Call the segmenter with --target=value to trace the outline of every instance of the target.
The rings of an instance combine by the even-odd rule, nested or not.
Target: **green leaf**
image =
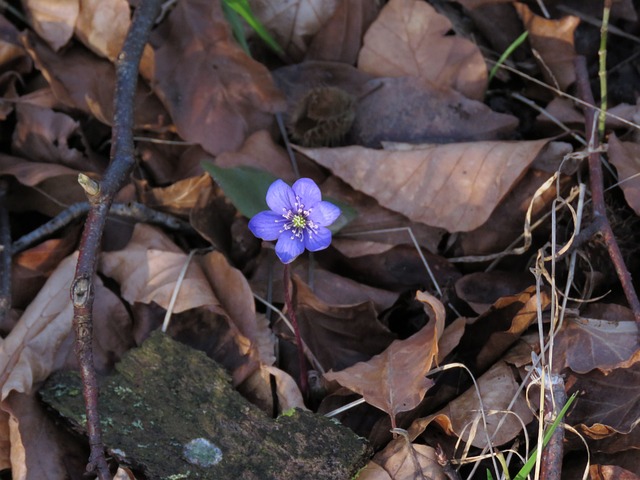
[[[269,173],[252,167],[244,167],[225,168],[219,167],[209,162],[202,162],[203,169],[209,173],[215,181],[222,189],[227,197],[240,212],[246,217],[251,218],[261,211],[268,209],[265,198],[269,187],[277,178]]]
[[[217,166],[210,162],[202,162],[203,169],[211,175],[214,180],[222,189],[227,197],[242,215],[251,218],[260,212],[268,209],[265,198],[269,187],[278,178],[267,172],[251,167],[244,167],[224,168]],[[351,206],[329,198],[324,199],[341,208],[341,215],[329,228],[334,234],[356,218],[357,212]]]
[[[222,6],[224,14],[228,21],[231,26],[234,36],[240,45],[247,55],[251,56],[250,50],[244,34],[244,29],[240,17],[236,11],[230,8],[228,4],[223,1]]]
[[[274,50],[276,53],[281,54],[283,50],[258,19],[252,13],[248,0],[223,0],[223,6],[226,6],[236,12],[245,20],[270,48]]]
[[[493,79],[498,69],[515,50],[525,41],[528,36],[529,32],[525,31],[505,50],[491,70],[489,76],[489,83]]]

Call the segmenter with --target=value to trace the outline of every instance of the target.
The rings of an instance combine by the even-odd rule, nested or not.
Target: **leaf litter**
[[[514,449],[526,457],[527,436],[539,426],[531,359],[540,357],[539,329],[548,334],[552,314],[562,310],[563,323],[554,330],[550,367],[565,378],[567,393],[580,392],[566,422],[582,435],[593,455],[590,470],[596,478],[637,478],[638,418],[638,332],[602,243],[595,238],[577,248],[572,287],[565,298],[531,274],[537,255],[554,234],[561,245],[570,239],[574,225],[565,208],[557,211],[554,225],[549,213],[579,180],[576,170],[563,170],[558,182],[535,201],[533,247],[523,255],[504,257],[490,267],[487,262],[457,263],[448,259],[499,252],[517,241],[534,192],[582,145],[575,138],[585,127],[583,113],[557,93],[571,92],[575,81],[574,57],[584,53],[595,73],[600,31],[586,20],[602,13],[591,4],[570,12],[549,1],[549,17],[536,3],[459,1],[460,9],[416,0],[318,2],[307,0],[250,3],[254,14],[284,49],[275,56],[247,28],[252,58],[236,42],[218,1],[182,0],[159,20],[145,53],[135,102],[138,166],[119,200],[136,201],[184,220],[192,229],[177,233],[131,220],[109,220],[95,282],[94,356],[99,373],[107,374],[122,355],[158,329],[169,312],[169,334],[219,361],[232,375],[236,389],[270,415],[295,407],[326,413],[361,397],[357,405],[334,416],[371,442],[377,451],[359,479],[446,478],[455,468],[463,478],[481,478],[494,462],[476,458],[490,443],[493,453]],[[7,204],[14,241],[86,198],[75,180],[79,172],[100,178],[108,163],[115,77],[114,65],[130,20],[130,6],[121,0],[51,2],[23,1],[21,19],[8,11],[0,19],[0,172],[8,186]],[[76,368],[69,287],[74,274],[81,220],[73,220],[45,233],[12,259],[12,307],[0,320],[0,469],[11,469],[14,478],[80,478],[84,465],[84,441],[57,425],[37,401],[37,389],[53,371]],[[299,391],[294,336],[277,312],[286,314],[281,268],[271,246],[252,237],[234,196],[202,169],[203,161],[225,169],[252,168],[293,184],[297,172],[319,184],[323,195],[351,207],[356,214],[336,235],[330,248],[294,262],[294,306],[317,383],[308,399]],[[632,276],[638,278],[638,132],[616,119],[607,119],[606,158],[613,167],[606,175],[608,213]],[[622,119],[637,121],[636,73],[624,65],[632,50],[617,37],[608,39],[620,66],[609,73],[609,107]],[[494,60],[525,30],[530,35],[488,87],[487,74]],[[578,438],[566,435],[574,454],[564,460],[565,475],[582,475],[587,456]],[[615,27],[638,20],[633,2],[615,2],[611,17]],[[560,257],[555,264],[555,287],[564,290],[570,262]],[[301,143],[289,154],[274,115],[281,115],[292,141]],[[531,111],[508,93],[518,93],[546,110]],[[555,93],[514,74],[514,70],[551,85]],[[588,203],[581,214],[583,228],[593,221]],[[575,136],[564,136],[562,121]],[[512,460],[512,476],[520,466]]]

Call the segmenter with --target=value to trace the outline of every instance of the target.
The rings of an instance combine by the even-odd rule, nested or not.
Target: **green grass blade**
[[[232,10],[244,19],[249,25],[272,50],[279,54],[284,53],[280,46],[262,24],[252,13],[248,0],[223,0],[223,6],[225,6]]]
[[[543,438],[543,448],[547,445],[553,433],[577,396],[577,391],[569,398],[557,417],[545,434]],[[534,449],[528,460],[515,477],[514,480],[525,480],[527,476],[531,471],[535,465],[536,457],[536,449]]]
[[[525,41],[528,36],[529,32],[525,31],[506,49],[500,57],[497,62],[491,70],[489,76],[489,83],[493,79],[498,69],[513,52]]]

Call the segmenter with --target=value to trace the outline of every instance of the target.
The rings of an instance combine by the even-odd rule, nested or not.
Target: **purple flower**
[[[331,241],[331,232],[326,227],[332,224],[340,215],[340,209],[327,201],[322,201],[320,189],[313,180],[306,178],[300,178],[290,188],[283,180],[277,180],[269,187],[266,197],[267,204],[271,210],[258,213],[249,221],[249,228],[255,236],[268,241],[277,240],[275,251],[278,257],[285,264],[290,263],[306,249],[310,251],[317,251],[327,248]]]

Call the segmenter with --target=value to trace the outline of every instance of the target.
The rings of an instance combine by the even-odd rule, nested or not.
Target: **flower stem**
[[[284,298],[287,309],[294,331],[298,353],[299,367],[299,381],[301,390],[304,397],[307,397],[308,393],[307,369],[303,346],[299,328],[297,320],[291,299],[290,290],[291,276],[289,268],[289,264],[284,264]]]

